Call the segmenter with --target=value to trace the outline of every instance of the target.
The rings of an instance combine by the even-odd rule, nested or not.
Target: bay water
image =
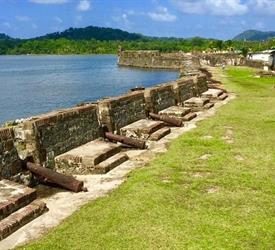
[[[91,55],[87,56],[0,56],[0,124],[11,120],[28,117],[62,108],[72,107],[80,103],[95,101],[105,97],[116,96],[127,92],[132,88],[138,86],[149,87],[160,83],[177,79],[179,73],[175,71],[147,70],[122,67],[117,66],[117,56],[113,55]]]

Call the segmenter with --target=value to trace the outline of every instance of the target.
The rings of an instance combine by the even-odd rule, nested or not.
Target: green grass
[[[224,82],[227,89],[234,91],[238,97],[227,105],[222,107],[215,116],[200,123],[197,129],[183,135],[172,143],[168,152],[158,157],[146,167],[132,172],[125,183],[107,197],[88,203],[40,240],[23,247],[27,249],[275,249],[275,183],[275,79],[257,79],[252,77],[253,70],[245,68],[230,68],[227,72],[227,77]],[[197,159],[204,154],[212,154],[208,160]],[[231,144],[222,138],[226,134],[233,140]],[[212,139],[205,139],[204,136],[212,136]],[[209,193],[210,188],[217,192]]]

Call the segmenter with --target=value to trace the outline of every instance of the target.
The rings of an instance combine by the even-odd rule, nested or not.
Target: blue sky
[[[135,32],[153,36],[163,36],[190,37],[197,36],[224,39],[229,39],[246,29],[275,30],[275,0],[161,0],[0,0],[0,33],[5,33],[13,37],[28,38],[58,31],[62,31],[70,27],[85,27],[91,25],[97,26],[119,28],[131,32]]]

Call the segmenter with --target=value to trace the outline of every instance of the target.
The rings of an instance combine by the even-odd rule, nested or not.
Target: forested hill
[[[0,33],[0,40],[14,40],[14,39],[7,35],[3,33]]]
[[[234,40],[251,41],[265,41],[269,39],[275,38],[275,32],[273,31],[263,32],[265,31],[252,30],[248,30],[239,34],[232,39]]]
[[[87,26],[89,27],[81,28],[70,28],[62,32],[57,32],[48,34],[40,37],[34,38],[39,40],[44,39],[56,39],[65,38],[71,40],[89,40],[93,39],[101,41],[112,41],[116,40],[125,41],[138,40],[143,38],[142,34],[130,33],[119,29],[107,28],[91,26]]]
[[[119,29],[105,28],[90,26],[84,28],[70,28],[62,32],[51,33],[43,36],[29,39],[15,39],[5,34],[0,34],[0,55],[14,55],[37,54],[53,54],[57,55],[74,54],[116,54],[120,46],[126,50],[158,50],[162,52],[182,51],[186,52],[195,51],[217,51],[215,50],[242,51],[245,55],[249,51],[266,50],[275,47],[275,40],[270,39],[264,42],[260,41],[243,41],[243,39],[237,40],[229,40],[225,41],[213,39],[206,39],[198,37],[188,38],[190,39],[178,38],[165,38],[149,37],[134,33],[130,33]]]

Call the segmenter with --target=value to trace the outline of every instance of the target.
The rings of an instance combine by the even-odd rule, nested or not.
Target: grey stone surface
[[[116,144],[100,140],[95,140],[78,147],[56,157],[55,158],[55,167],[56,171],[61,173],[68,174],[90,174],[95,172],[95,166],[100,163],[116,154],[120,152],[121,150],[120,146]]]

